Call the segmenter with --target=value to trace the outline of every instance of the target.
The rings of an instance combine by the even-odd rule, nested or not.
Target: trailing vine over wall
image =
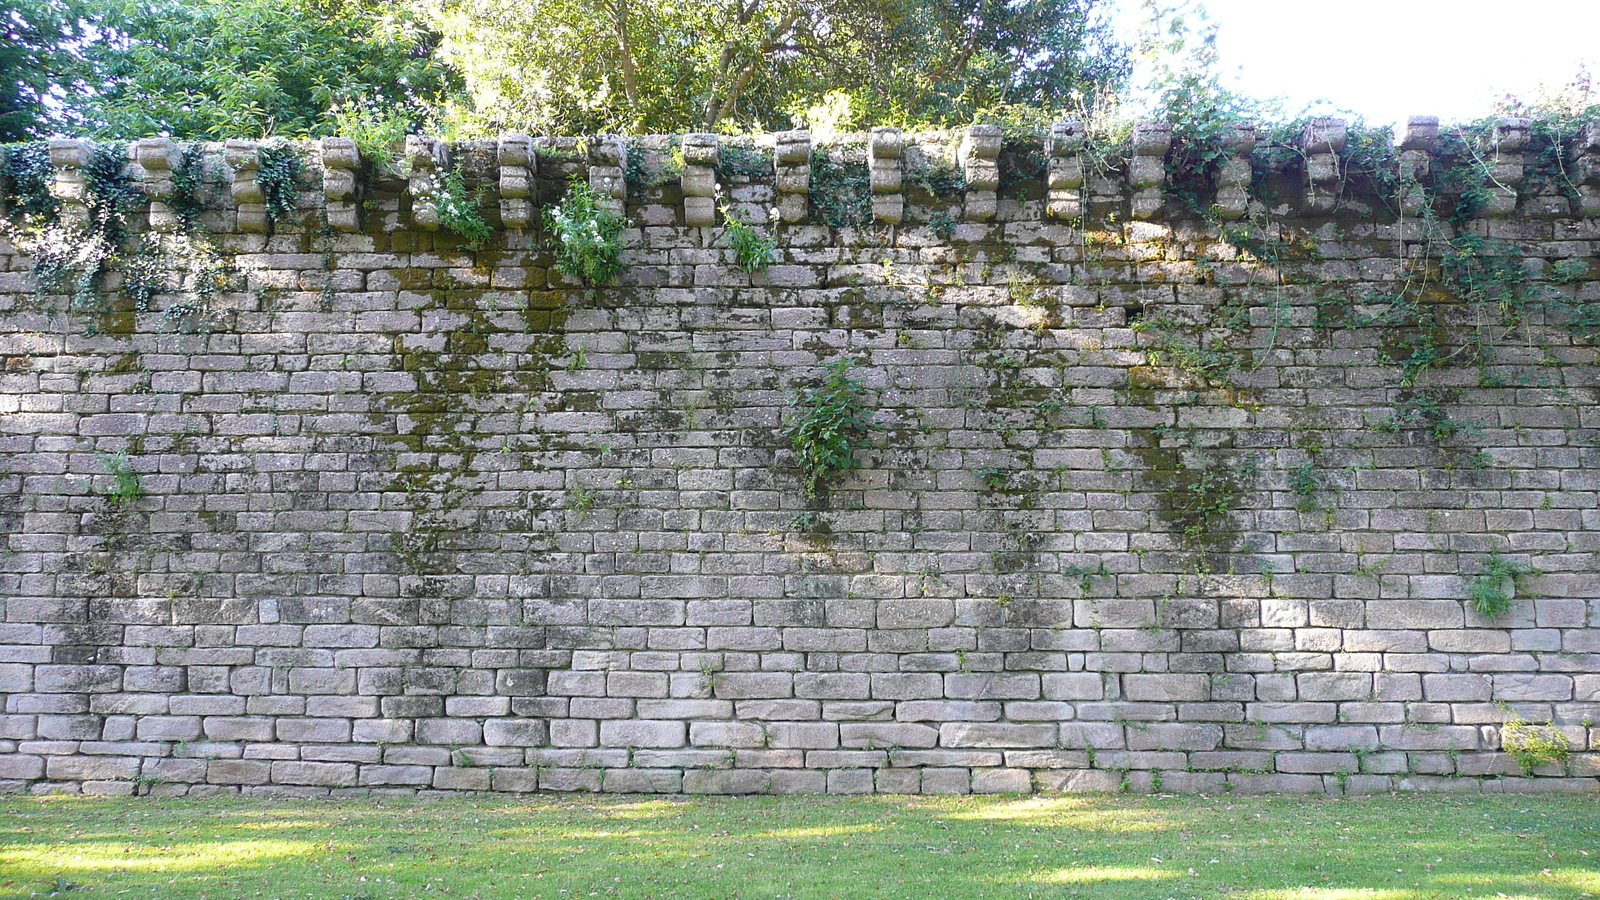
[[[276,223],[290,218],[296,209],[299,189],[298,182],[304,168],[304,162],[298,149],[288,143],[267,143],[260,146],[258,175],[269,221]]]

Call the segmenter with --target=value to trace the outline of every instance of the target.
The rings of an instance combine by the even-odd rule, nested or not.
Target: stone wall
[[[1249,133],[1237,132],[1197,217],[1173,201],[1161,128],[1137,128],[1128,157],[1098,166],[1071,122],[1037,145],[1011,145],[994,130],[915,136],[884,130],[830,152],[793,133],[746,145],[699,138],[639,142],[508,139],[453,147],[412,138],[405,166],[371,164],[340,140],[305,146],[295,211],[273,222],[259,188],[260,149],[247,141],[204,147],[203,225],[165,285],[142,303],[117,287],[131,263],[112,264],[78,297],[40,291],[23,233],[0,242],[0,787],[36,791],[309,794],[438,790],[744,792],[1595,790],[1600,783],[1600,365],[1580,320],[1597,289],[1590,143],[1575,148],[1576,185],[1522,185],[1514,122],[1497,151],[1498,193],[1467,218],[1431,214],[1451,198],[1404,191],[1385,202],[1351,160],[1340,123],[1323,121],[1272,171],[1251,170]],[[857,469],[807,501],[782,427],[791,390],[848,356],[880,424]],[[576,176],[628,216],[626,267],[616,286],[587,286],[558,272],[539,217]],[[133,243],[183,234],[171,200],[175,147],[151,140],[130,148],[130,175],[151,200],[132,214]],[[441,227],[427,181],[455,166],[478,196],[495,236],[476,251]],[[734,266],[723,223],[729,210],[779,239],[776,261],[762,273]],[[85,144],[51,146],[62,217],[84,219]],[[1425,176],[1441,152],[1433,123],[1414,120],[1400,158]],[[827,224],[840,201],[863,215],[858,228]]]

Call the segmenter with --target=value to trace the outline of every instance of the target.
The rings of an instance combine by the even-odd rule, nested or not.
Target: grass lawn
[[[912,798],[471,798],[442,800],[286,801],[22,798],[0,799],[0,900],[55,894],[58,900],[119,897],[356,900],[446,898],[838,898],[1154,898],[1306,898],[1310,900],[1411,900],[1415,898],[1600,898],[1600,800],[1590,796],[1412,796],[1357,799],[1076,796],[1062,797]]]

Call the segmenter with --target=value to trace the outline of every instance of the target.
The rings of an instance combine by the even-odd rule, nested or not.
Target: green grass
[[[375,800],[324,802],[54,798],[0,800],[0,899],[71,894],[66,900],[113,897],[377,900],[384,898],[744,898],[935,898],[1248,898],[1254,900],[1411,900],[1415,898],[1590,898],[1600,896],[1600,804],[1592,797],[1527,796],[1324,798],[1153,798],[1096,795],[1042,798],[676,798]]]

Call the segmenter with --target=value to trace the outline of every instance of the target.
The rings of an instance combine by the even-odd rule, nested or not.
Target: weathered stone
[[[1599,764],[1585,720],[1600,714],[1600,583],[1592,348],[1566,321],[1599,298],[1591,262],[1600,212],[1600,124],[1583,127],[1570,144],[1573,196],[1522,191],[1530,125],[1499,120],[1484,137],[1493,184],[1470,231],[1514,251],[1532,281],[1563,296],[1518,323],[1535,355],[1496,345],[1484,378],[1458,365],[1470,324],[1437,303],[1439,356],[1413,385],[1392,362],[1391,287],[1437,275],[1439,239],[1426,217],[1439,122],[1414,118],[1396,148],[1402,188],[1381,205],[1347,171],[1348,128],[1336,119],[1311,121],[1300,136],[1304,182],[1266,207],[1251,197],[1253,127],[1220,133],[1211,218],[1252,220],[1301,250],[1271,266],[1206,231],[1166,193],[1170,128],[1140,122],[1117,166],[1090,166],[1082,122],[1057,123],[1031,172],[991,124],[946,137],[874,128],[864,149],[867,196],[841,207],[815,173],[809,133],[774,136],[771,173],[747,170],[767,141],[688,136],[676,174],[667,139],[504,137],[454,146],[420,134],[406,141],[403,193],[345,137],[304,144],[305,176],[270,222],[264,144],[234,140],[221,147],[223,191],[205,194],[207,229],[234,271],[213,295],[194,276],[161,285],[129,316],[51,295],[65,316],[41,317],[27,235],[0,242],[0,444],[0,695],[0,778],[7,789],[154,793],[468,790],[954,792],[1086,789],[1183,790],[1591,789]],[[828,363],[850,357],[877,430],[809,497],[786,427]],[[529,234],[548,187],[578,176],[624,221],[622,271],[605,286],[566,274]],[[157,137],[130,146],[128,175],[150,201],[128,228],[176,234],[177,144]],[[1570,764],[1523,776],[1496,748],[1511,713],[1567,730]],[[88,223],[88,143],[54,140],[50,186],[65,224]],[[482,197],[488,240],[468,248],[440,214],[441,179],[458,168]],[[732,265],[722,209],[778,242],[764,272]],[[952,154],[965,182],[957,196],[926,189]],[[1494,581],[1490,552],[1541,571]],[[1496,617],[1476,608],[1490,586],[1512,600]],[[824,149],[835,167],[861,167],[860,148]],[[1326,342],[1298,333],[1332,321]]]

